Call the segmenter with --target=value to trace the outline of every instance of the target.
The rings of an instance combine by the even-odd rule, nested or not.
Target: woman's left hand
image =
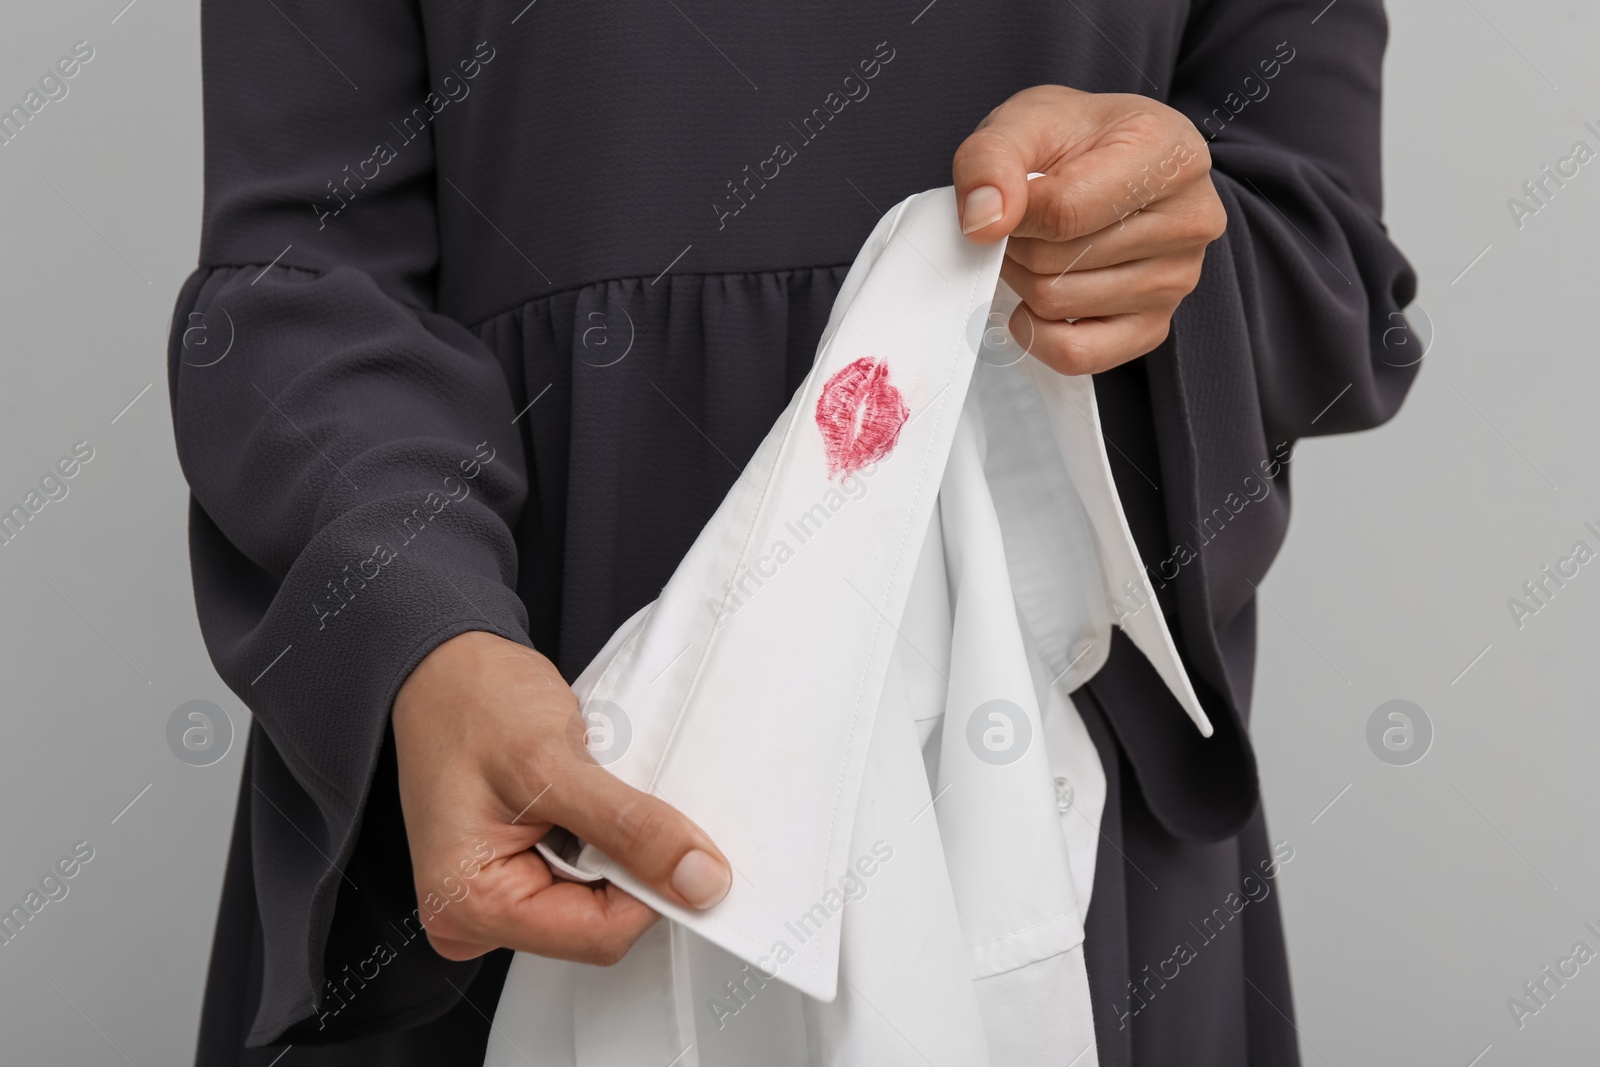
[[[1024,300],[1009,323],[1012,335],[1030,353],[1062,374],[1098,373],[1149,352],[1165,341],[1176,306],[1197,286],[1206,246],[1223,234],[1227,216],[1210,178],[1210,156],[1204,139],[1185,116],[1160,102],[1132,94],[1092,94],[1058,86],[1038,86],[1018,93],[988,115],[954,154],[953,173],[963,230],[974,242],[987,244],[1011,236],[1001,275]],[[1031,171],[1046,175],[1029,182]]]

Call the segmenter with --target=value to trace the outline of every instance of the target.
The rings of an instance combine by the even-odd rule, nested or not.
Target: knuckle
[[[1009,153],[1009,145],[998,126],[1005,120],[997,108],[958,147],[953,159],[953,169],[959,174],[965,171],[984,169],[994,160]]]
[[[454,927],[464,931],[490,928],[498,924],[499,919],[510,911],[510,902],[503,881],[498,879],[485,879],[484,884],[450,905],[440,917],[448,916]]]
[[[1160,316],[1149,316],[1141,331],[1136,351],[1131,354],[1137,356],[1147,354],[1162,345],[1170,334],[1171,318],[1165,314]]]
[[[1046,243],[1030,238],[1016,238],[1008,245],[1007,255],[1025,269],[1034,274],[1046,274],[1052,269],[1053,250]]]
[[[1191,214],[1190,224],[1187,228],[1192,238],[1209,243],[1221,237],[1226,230],[1227,218],[1226,209],[1213,191],[1205,197],[1198,208]]]
[[[980,125],[962,144],[961,150],[971,153],[987,153],[1007,150],[1009,146],[1003,133],[996,127],[1004,122],[1007,117],[1003,106],[991,112]]]
[[[1196,289],[1202,277],[1203,260],[1198,257],[1187,268],[1179,282],[1180,292],[1180,299],[1186,297]]]
[[[614,966],[625,957],[632,945],[632,940],[619,936],[612,936],[604,939],[593,947],[594,961],[596,965],[608,967]]]
[[[1045,236],[1060,239],[1076,235],[1083,216],[1082,208],[1072,197],[1061,194],[1042,196],[1035,212],[1039,227]]]
[[[1171,144],[1174,155],[1182,154],[1183,167],[1197,179],[1209,173],[1212,166],[1212,158],[1207,137],[1185,114],[1169,108],[1170,121],[1166,132]]]
[[[457,925],[450,923],[441,916],[433,919],[425,926],[425,933],[431,948],[445,958],[455,960],[471,958],[471,951],[466,947],[470,942],[470,936]]]
[[[1228,220],[1227,210],[1219,198],[1213,195],[1209,211],[1211,225],[1209,230],[1210,240],[1215,240],[1221,237],[1226,231]]]
[[[1069,331],[1051,340],[1048,362],[1052,368],[1065,375],[1074,376],[1092,372],[1094,368],[1096,354],[1091,346],[1074,332]]]
[[[1143,106],[1137,106],[1126,114],[1122,123],[1125,129],[1134,135],[1154,141],[1169,135],[1173,126],[1170,109],[1149,106],[1154,101],[1145,101]]]
[[[666,837],[671,828],[671,819],[661,806],[648,802],[647,798],[637,797],[624,803],[613,812],[613,827],[619,850],[626,855],[633,856],[645,851]]]
[[[429,929],[426,934],[430,948],[436,953],[447,960],[458,962],[471,958],[469,953],[461,949],[459,945],[437,934],[433,930]]]
[[[1199,282],[1201,261],[1199,257],[1184,257],[1174,261],[1164,272],[1157,288],[1163,304],[1169,306],[1174,306],[1193,291]]]
[[[1040,115],[1046,115],[1061,105],[1061,95],[1070,91],[1061,86],[1037,85],[1018,91],[989,112],[980,125],[980,129],[1002,126],[1025,126],[1037,123]]]
[[[616,965],[627,955],[638,935],[628,931],[612,929],[593,932],[571,945],[561,954],[575,961],[595,966],[608,967]]]
[[[1060,285],[1052,284],[1055,279],[1041,277],[1029,286],[1029,291],[1025,296],[1025,302],[1030,312],[1042,320],[1058,321],[1070,317],[1073,304],[1072,296],[1064,283]]]
[[[990,109],[974,128],[974,133],[968,138],[970,142],[971,137],[989,130],[998,123],[1002,122],[1016,106],[1015,101],[1022,95],[1020,93]]]
[[[1019,265],[1031,273],[1038,274],[1044,273],[1045,265],[1043,258],[1039,251],[1031,247],[1026,247],[1018,245],[1008,248],[1007,255]]]
[[[1036,105],[1057,106],[1073,95],[1074,91],[1064,85],[1042,84],[1029,87],[1015,94],[1011,99]]]
[[[496,927],[508,921],[517,913],[519,905],[527,902],[530,886],[525,878],[514,873],[508,874],[503,870],[481,872],[467,896],[451,907],[458,910],[458,918],[465,925],[475,929],[484,929]]]

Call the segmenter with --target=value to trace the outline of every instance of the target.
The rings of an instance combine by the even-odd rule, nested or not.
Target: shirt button
[[[1057,777],[1053,779],[1056,793],[1058,811],[1064,813],[1071,808],[1074,798],[1073,790],[1070,782],[1064,777]]]

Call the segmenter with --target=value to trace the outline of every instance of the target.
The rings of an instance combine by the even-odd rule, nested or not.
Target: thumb
[[[596,763],[574,760],[564,781],[550,789],[549,803],[540,817],[565,827],[647,884],[663,897],[689,908],[706,909],[723,900],[732,884],[731,866],[703,830],[665,801],[630,786]]]
[[[1032,168],[1030,147],[1018,144],[1005,124],[983,126],[965,139],[955,154],[952,169],[962,231],[969,239],[981,244],[991,244],[1010,234],[1024,218],[1028,202],[1027,176]]]

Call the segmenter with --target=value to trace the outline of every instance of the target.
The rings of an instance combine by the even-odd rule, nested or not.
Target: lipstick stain
[[[830,480],[840,474],[851,474],[886,457],[896,445],[900,431],[909,417],[909,411],[899,390],[890,382],[887,363],[864,356],[852,362],[831,376],[824,385],[816,407],[815,418],[821,434],[828,462]]]

